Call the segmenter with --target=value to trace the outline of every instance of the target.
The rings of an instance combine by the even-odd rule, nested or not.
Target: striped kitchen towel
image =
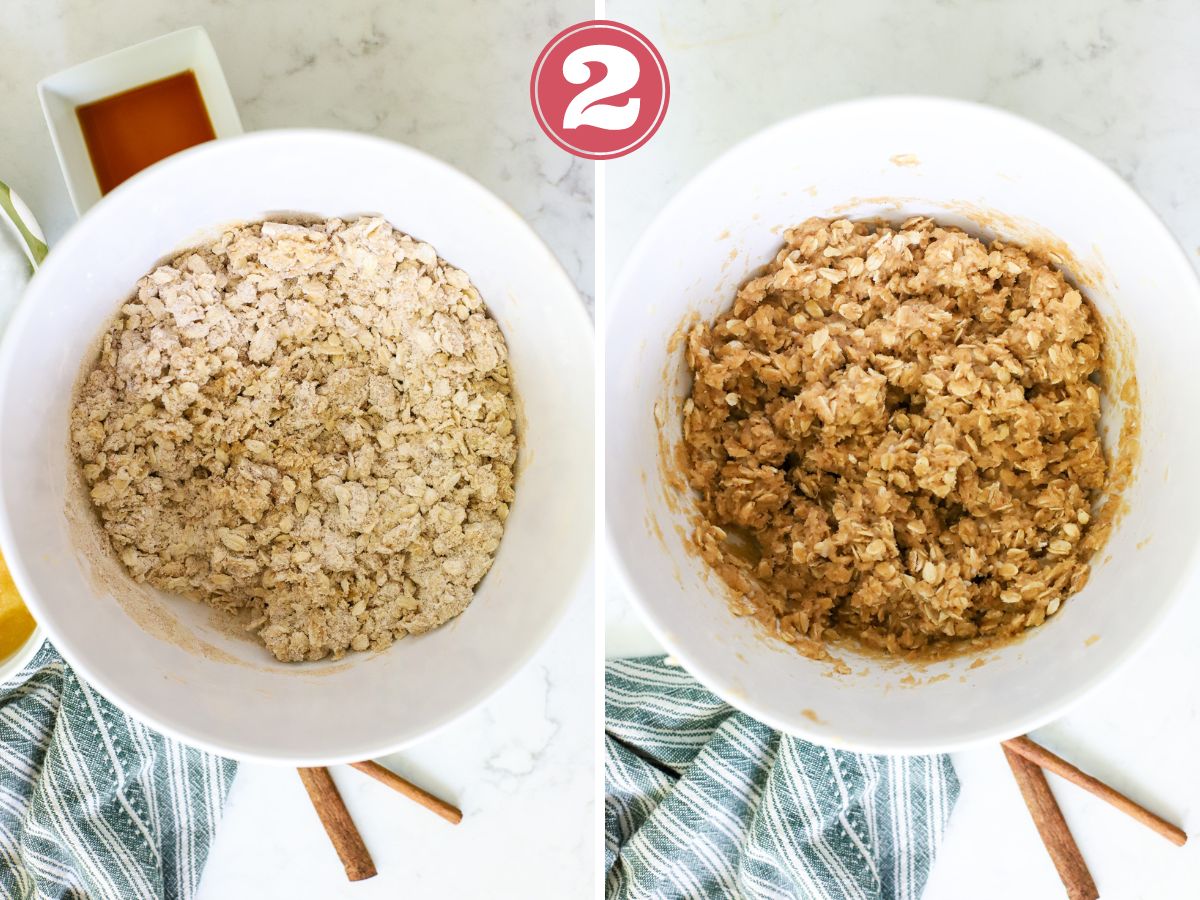
[[[687,672],[656,657],[610,662],[606,668],[605,846],[608,900],[673,900],[679,898],[801,898],[808,900],[918,900],[959,790],[949,757],[877,757],[839,751],[780,734],[728,706],[699,685]]]
[[[236,768],[235,763],[181,745],[158,734],[125,715],[78,678],[47,641],[27,668],[0,687],[0,898],[102,898],[106,900],[148,900],[193,897],[218,818]]]

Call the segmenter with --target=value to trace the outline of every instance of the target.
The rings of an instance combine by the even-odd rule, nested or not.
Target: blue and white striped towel
[[[680,898],[796,898],[814,900],[918,900],[958,793],[958,783],[948,757],[876,757],[834,750],[780,734],[723,703],[681,669],[658,657],[610,662],[606,668],[605,838],[608,900],[674,900]]]
[[[235,773],[235,763],[175,743],[131,719],[78,679],[47,641],[29,666],[0,688],[0,898],[102,898],[106,900],[149,900],[193,897],[225,797]]]

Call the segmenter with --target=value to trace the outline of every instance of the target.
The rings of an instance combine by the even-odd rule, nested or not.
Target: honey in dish
[[[167,156],[216,137],[194,71],[186,71],[77,107],[76,112],[101,193],[105,194],[136,173]]]
[[[35,627],[35,622],[20,598],[8,568],[2,556],[0,556],[0,660],[7,658],[24,644]]]

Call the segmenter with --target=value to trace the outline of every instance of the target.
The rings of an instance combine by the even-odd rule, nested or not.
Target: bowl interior
[[[996,110],[950,101],[892,97],[827,108],[783,123],[740,145],[703,172],[660,216],[631,257],[612,301],[606,354],[607,514],[617,565],[635,602],[666,646],[718,694],[770,725],[829,744],[881,752],[946,750],[1023,732],[1055,716],[1139,648],[1193,575],[1198,527],[1188,505],[1200,485],[1195,459],[1200,442],[1194,394],[1180,374],[1193,328],[1200,326],[1200,292],[1191,266],[1163,225],[1121,180],[1077,147],[1031,124]],[[1117,370],[1135,370],[1141,398],[1141,455],[1128,506],[1088,583],[1053,619],[1018,642],[981,655],[916,666],[845,654],[854,675],[831,677],[829,664],[809,661],[729,613],[724,585],[683,546],[688,514],[660,474],[657,416],[669,442],[679,439],[678,399],[687,391],[680,349],[669,340],[689,312],[708,318],[731,303],[736,287],[778,252],[782,229],[812,216],[902,219],[923,213],[978,234],[1066,245],[1067,267],[1122,339],[1110,343],[1122,360]],[[1114,440],[1124,413],[1119,404],[1105,404],[1105,428]]]
[[[32,282],[0,352],[0,544],[33,614],[68,661],[116,703],[167,733],[227,755],[296,764],[355,759],[381,754],[428,733],[483,699],[534,653],[571,597],[591,546],[593,428],[590,324],[570,282],[546,248],[511,210],[470,179],[416,151],[383,140],[333,132],[265,132],[199,146],[146,170],[100,201],[57,246]],[[338,662],[279,664],[254,642],[224,633],[201,605],[134,586],[107,555],[89,551],[72,521],[89,512],[68,490],[67,422],[72,388],[85,355],[138,278],[163,257],[230,222],[255,220],[280,211],[332,216],[380,213],[400,229],[433,244],[441,256],[468,272],[506,335],[524,420],[517,495],[495,563],[466,613],[437,631],[405,640],[380,654],[353,654]]]

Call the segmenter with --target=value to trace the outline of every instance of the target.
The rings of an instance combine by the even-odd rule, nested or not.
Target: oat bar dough
[[[698,550],[740,597],[741,611],[759,616],[809,655],[824,656],[826,643],[842,640],[894,654],[921,652],[1016,634],[1041,623],[1086,582],[1090,558],[1107,537],[1107,525],[1093,518],[1093,504],[1106,486],[1107,466],[1099,434],[1102,332],[1094,309],[1047,258],[996,240],[989,245],[953,227],[916,217],[895,228],[857,222],[812,219],[786,233],[786,244],[764,274],[744,284],[729,311],[689,332],[685,354],[695,385],[684,407],[683,469],[699,496]]]
[[[237,612],[278,659],[297,662],[387,646],[401,636],[434,628],[465,610],[497,551],[511,500],[517,439],[505,341],[467,275],[439,259],[432,247],[399,232],[379,217],[300,224],[269,222],[231,228],[212,244],[182,254],[142,278],[102,341],[99,358],[81,384],[71,416],[71,442],[111,547],[135,580]]]

